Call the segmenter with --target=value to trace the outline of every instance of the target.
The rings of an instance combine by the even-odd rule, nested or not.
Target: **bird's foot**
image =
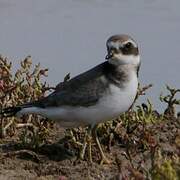
[[[98,126],[95,126],[92,131],[92,133],[98,148],[100,153],[101,157],[100,165],[105,164],[109,164],[112,162],[109,160],[108,159],[105,155],[102,148],[98,138],[97,135],[97,130]]]
[[[113,162],[110,160],[105,156],[104,156],[101,158],[100,165],[107,164],[111,164]]]
[[[87,134],[86,134],[83,145],[82,146],[80,153],[80,159],[84,160],[86,152],[87,146],[88,148],[88,154],[89,162],[92,163],[92,137]]]
[[[84,160],[86,150],[87,146],[87,142],[85,142],[82,147],[80,151],[80,155],[79,156],[81,160]]]

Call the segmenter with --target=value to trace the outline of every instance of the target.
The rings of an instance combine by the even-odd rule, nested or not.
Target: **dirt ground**
[[[124,127],[120,127],[121,134],[117,137],[116,135],[109,148],[101,140],[107,156],[112,160],[112,163],[108,165],[99,165],[99,153],[96,151],[97,147],[93,146],[93,162],[92,164],[77,158],[77,149],[67,147],[68,142],[64,137],[64,130],[56,125],[54,127],[51,131],[46,143],[40,147],[35,151],[28,149],[24,149],[19,146],[19,139],[16,137],[1,139],[0,148],[0,180],[23,180],[28,179],[46,180],[57,179],[61,180],[70,179],[97,179],[101,180],[106,179],[132,179],[145,179],[148,175],[145,176],[145,172],[149,172],[152,164],[152,153],[150,148],[142,147],[142,142],[146,141],[151,144],[151,148],[157,146],[166,157],[180,157],[180,119],[173,118],[175,119],[163,121],[153,124],[147,125],[144,130],[141,129],[145,127],[139,125],[132,134],[127,134]],[[126,144],[127,136],[133,144],[131,144],[127,149]],[[177,164],[178,174],[180,171],[180,167],[178,163]],[[149,132],[148,139],[146,136]],[[134,170],[138,168],[138,172]]]

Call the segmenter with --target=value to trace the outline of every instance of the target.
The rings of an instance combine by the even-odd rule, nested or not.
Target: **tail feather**
[[[22,111],[22,107],[20,106],[17,106],[13,107],[9,107],[5,108],[0,111],[0,116],[3,117],[11,117],[16,115],[16,113],[18,113],[21,109]]]
[[[35,102],[30,102],[16,106],[9,107],[2,109],[0,109],[0,118],[3,117],[10,117],[14,116],[19,112],[22,110],[27,108],[27,109],[31,107],[36,107],[36,103],[39,101],[33,101]]]

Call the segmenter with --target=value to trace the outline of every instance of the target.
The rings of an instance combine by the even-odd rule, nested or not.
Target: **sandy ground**
[[[103,148],[105,149],[106,154],[113,162],[109,165],[99,165],[99,154],[97,151],[95,146],[93,146],[93,163],[91,164],[86,161],[79,160],[77,157],[77,149],[69,148],[67,147],[68,142],[64,137],[64,130],[55,125],[51,131],[46,143],[35,151],[23,148],[19,146],[19,141],[17,137],[8,138],[1,140],[0,151],[0,180],[18,180],[31,179],[46,180],[57,179],[61,180],[70,179],[123,179],[123,177],[128,177],[133,176],[132,166],[137,167],[141,167],[139,171],[143,173],[139,175],[144,179],[144,173],[142,167],[147,170],[149,170],[151,166],[151,157],[150,148],[141,147],[145,139],[152,147],[156,144],[166,157],[179,156],[180,154],[180,143],[179,145],[180,137],[180,120],[176,119],[164,121],[154,124],[148,125],[143,132],[140,125],[132,134],[127,134],[124,127],[120,128],[121,133],[119,136],[115,135],[110,147],[108,149],[104,142]],[[127,154],[127,136],[130,140],[128,142],[137,142],[128,146],[131,156],[131,161]],[[147,134],[149,134],[147,139]]]

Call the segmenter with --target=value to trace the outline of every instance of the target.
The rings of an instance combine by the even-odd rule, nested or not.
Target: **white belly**
[[[125,88],[120,88],[114,85],[111,85],[107,94],[99,100],[97,104],[92,106],[87,107],[83,107],[67,106],[56,107],[46,108],[45,109],[33,107],[34,108],[28,108],[22,112],[21,111],[22,114],[29,113],[29,112],[42,115],[58,122],[63,126],[66,127],[74,127],[86,125],[91,124],[93,125],[97,123],[106,121],[116,117],[122,113],[123,112],[127,111],[133,102],[137,92],[138,83],[137,78],[136,76],[132,76],[134,77],[126,84]]]

